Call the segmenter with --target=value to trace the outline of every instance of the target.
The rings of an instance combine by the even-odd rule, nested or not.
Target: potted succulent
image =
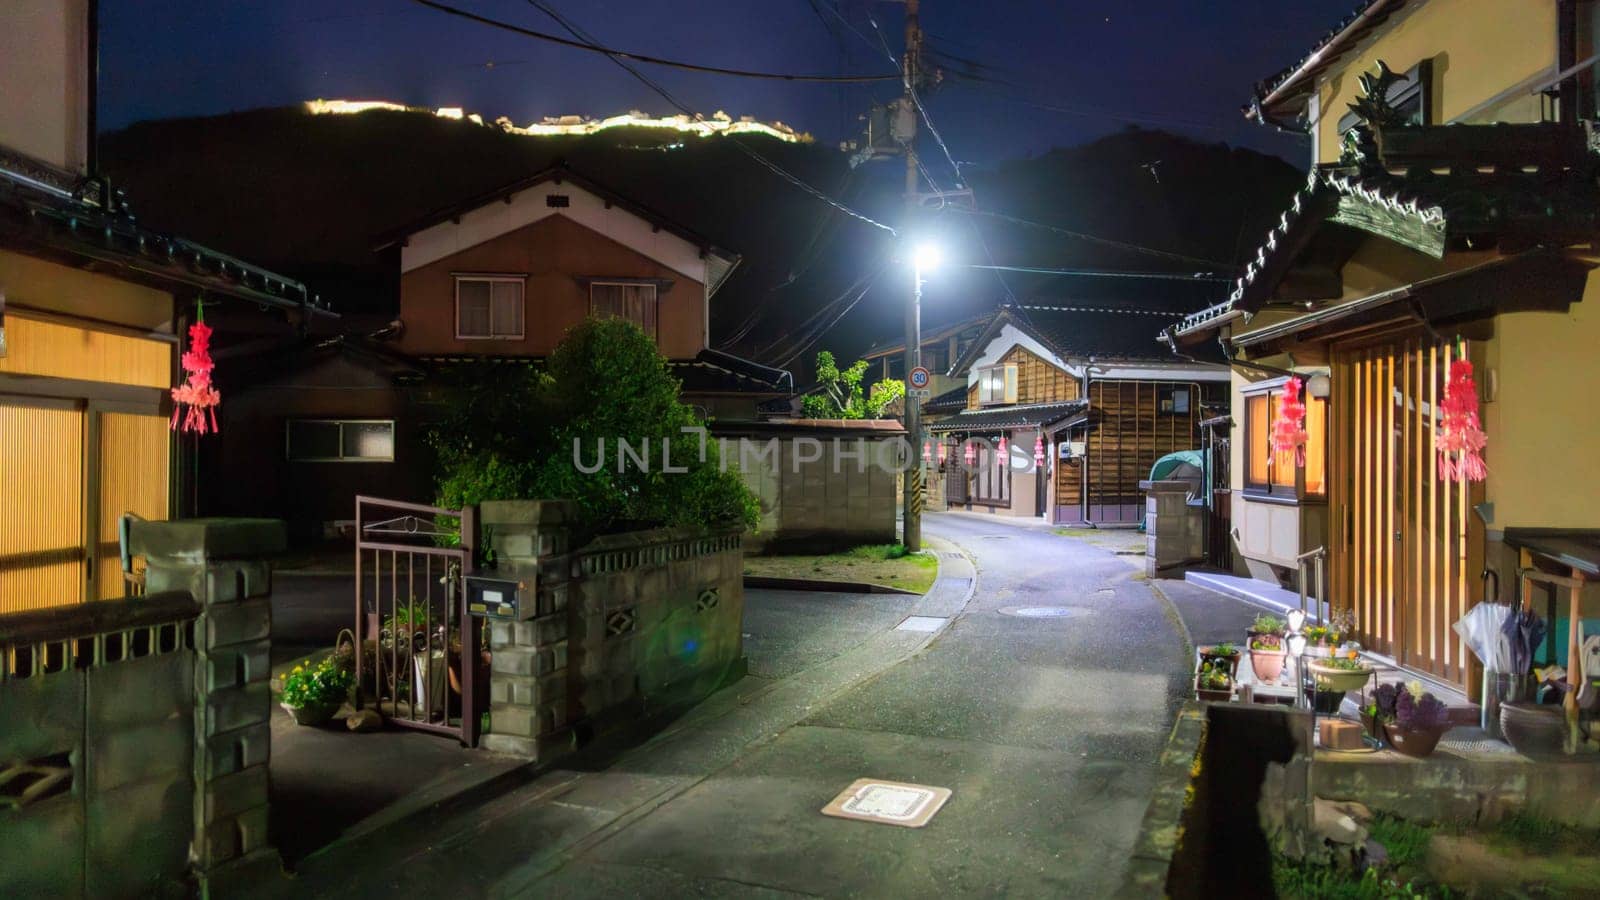
[[[328,721],[346,701],[354,682],[354,674],[344,668],[335,657],[330,656],[311,666],[302,663],[295,666],[284,678],[280,704],[300,725],[320,725]]]
[[[1450,726],[1447,707],[1432,694],[1423,690],[1419,681],[1408,684],[1397,683],[1381,685],[1374,691],[1373,700],[1363,710],[1362,718],[1370,734],[1383,737],[1393,749],[1405,755],[1421,758],[1431,755],[1443,734]]]
[[[1276,682],[1283,670],[1285,655],[1284,642],[1285,622],[1273,616],[1261,613],[1256,619],[1251,628],[1247,631],[1252,669],[1257,679],[1265,683]]]
[[[1197,699],[1204,701],[1212,701],[1225,702],[1231,700],[1234,683],[1233,675],[1225,663],[1207,661],[1202,663],[1196,675],[1195,690]]]
[[[1240,650],[1229,642],[1222,642],[1216,645],[1199,648],[1199,656],[1202,664],[1209,663],[1217,664],[1226,667],[1230,677],[1236,677],[1238,664],[1240,656]]]

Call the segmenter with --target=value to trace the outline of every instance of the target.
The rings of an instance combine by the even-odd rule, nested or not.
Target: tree
[[[571,499],[579,524],[599,530],[679,524],[756,526],[760,506],[736,472],[720,470],[715,443],[701,437],[691,430],[706,424],[678,399],[680,385],[650,338],[634,324],[616,319],[591,319],[570,330],[539,373],[509,378],[499,371],[479,372],[475,381],[459,385],[450,419],[432,432],[432,441],[439,453],[438,481],[441,506],[454,507],[490,499]],[[643,457],[642,463],[623,455],[620,440]]]
[[[826,419],[878,419],[884,417],[886,409],[896,400],[903,398],[905,389],[903,381],[890,379],[874,383],[869,392],[863,389],[862,384],[868,365],[865,360],[859,360],[847,369],[839,370],[830,351],[819,351],[816,362],[816,372],[820,387],[817,392],[802,398],[802,410],[807,417]]]

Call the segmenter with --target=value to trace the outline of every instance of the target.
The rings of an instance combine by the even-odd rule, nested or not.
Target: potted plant
[[[315,665],[297,664],[284,678],[280,704],[300,725],[320,725],[326,723],[346,701],[354,681],[353,674],[340,665],[338,660],[331,655]]]
[[[1333,655],[1333,647],[1330,643],[1330,629],[1323,625],[1308,626],[1304,631],[1307,641],[1306,655],[1314,657],[1328,657]]]
[[[1224,702],[1231,700],[1234,683],[1233,677],[1225,663],[1203,662],[1197,672],[1195,687],[1197,700]]]
[[[1356,651],[1348,651],[1322,659],[1314,659],[1307,663],[1318,691],[1337,692],[1341,694],[1353,690],[1360,691],[1375,670],[1364,662]]]
[[[1273,616],[1261,613],[1248,631],[1251,665],[1256,678],[1262,682],[1269,683],[1277,681],[1283,669],[1285,656],[1283,641],[1285,622]]]
[[[1443,734],[1450,726],[1447,707],[1417,682],[1407,685],[1397,682],[1381,686],[1375,690],[1372,702],[1363,708],[1363,721],[1369,733],[1383,738],[1397,752],[1417,758],[1430,756]]]
[[[1202,664],[1209,663],[1218,664],[1226,667],[1231,677],[1236,677],[1240,653],[1239,649],[1229,642],[1222,642],[1216,645],[1199,648],[1199,656]]]

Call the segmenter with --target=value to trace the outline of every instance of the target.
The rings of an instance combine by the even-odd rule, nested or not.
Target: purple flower
[[[1391,684],[1381,684],[1374,692],[1373,701],[1381,718],[1392,720],[1396,718],[1398,697],[1408,693],[1399,682]]]
[[[1414,699],[1408,691],[1401,691],[1398,699],[1396,719],[1401,726],[1411,729],[1427,731],[1448,728],[1448,708],[1431,693],[1424,693],[1420,699]]]

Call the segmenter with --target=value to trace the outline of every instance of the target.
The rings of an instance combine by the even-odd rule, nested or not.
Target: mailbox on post
[[[464,578],[468,613],[473,616],[509,621],[525,621],[535,617],[537,604],[532,601],[535,593],[527,581],[517,581],[468,575]]]

